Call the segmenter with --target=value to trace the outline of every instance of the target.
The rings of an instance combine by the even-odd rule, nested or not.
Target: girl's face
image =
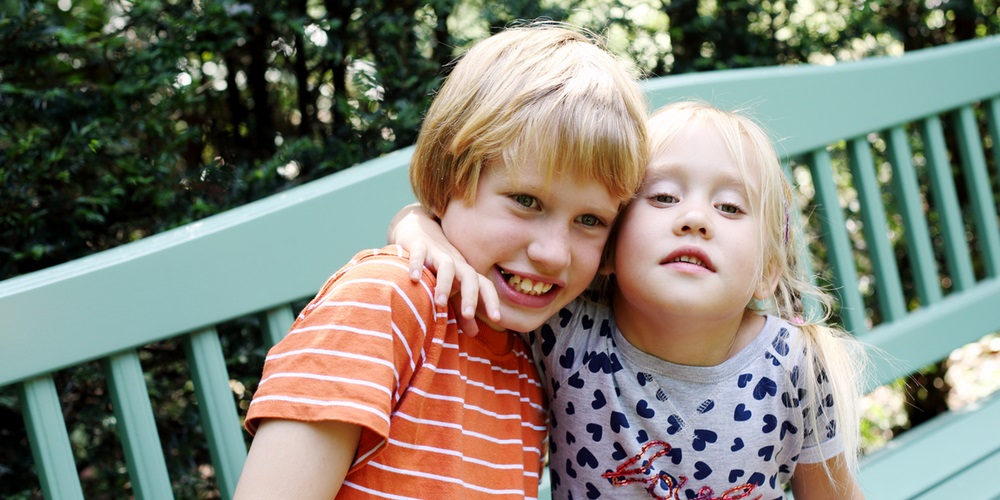
[[[575,179],[558,173],[549,176],[530,161],[513,174],[502,165],[484,169],[480,176],[473,204],[467,205],[462,198],[452,199],[441,216],[442,229],[449,240],[478,272],[486,276],[496,287],[501,303],[501,319],[499,327],[525,332],[535,329],[584,290],[596,274],[604,245],[621,203],[599,181]]]
[[[753,296],[768,297],[767,284],[761,278],[760,238],[758,228],[758,214],[751,212],[747,201],[758,192],[757,186],[745,184],[722,138],[709,123],[695,123],[683,128],[665,150],[652,158],[640,193],[624,213],[615,249],[614,271],[616,275],[616,316],[638,313],[648,318],[662,318],[664,314],[678,314],[685,318],[715,320],[741,315]]]

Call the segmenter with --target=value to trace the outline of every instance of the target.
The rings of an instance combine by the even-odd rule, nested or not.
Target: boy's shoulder
[[[427,294],[428,301],[432,302],[431,293],[436,283],[436,277],[428,269],[424,269],[420,281],[414,282],[409,277],[409,253],[397,245],[389,245],[381,248],[372,248],[359,251],[349,261],[329,277],[317,295],[317,298],[327,296],[332,293],[341,296],[362,293],[367,294],[380,289],[391,295],[396,294],[410,296],[416,300]],[[366,286],[359,287],[354,286],[343,289],[342,285],[362,283]],[[382,292],[373,292],[378,295]]]
[[[408,264],[409,253],[399,245],[388,245],[381,248],[370,248],[359,251],[330,278],[336,280],[349,273],[354,274],[365,274],[377,276],[382,279],[390,281],[410,281]],[[421,282],[429,279],[433,281],[434,275],[425,269]]]

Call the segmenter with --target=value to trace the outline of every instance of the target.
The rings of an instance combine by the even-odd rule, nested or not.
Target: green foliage
[[[456,55],[473,42],[519,19],[560,19],[606,35],[610,48],[632,62],[643,75],[661,75],[739,67],[831,61],[892,53],[1000,33],[1000,9],[993,0],[916,1],[631,0],[492,1],[484,0],[223,0],[211,2],[191,0],[7,2],[0,3],[0,279],[34,271],[126,243],[255,200],[413,143],[426,106]],[[153,368],[148,384],[177,497],[217,496],[189,385],[180,384],[186,369],[178,346],[163,342],[140,351],[145,366]],[[88,365],[56,377],[65,411],[87,496],[101,498],[126,488],[114,422],[105,418],[109,405],[101,367]],[[0,440],[11,445],[0,448],[0,498],[38,497],[31,463],[20,458],[28,447],[15,396],[8,390],[0,391]],[[220,327],[235,386],[254,387],[264,352],[255,319],[242,319]],[[236,396],[245,409],[249,391]]]

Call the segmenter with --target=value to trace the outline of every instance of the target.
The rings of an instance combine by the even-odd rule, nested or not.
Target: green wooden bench
[[[894,380],[947,356],[951,350],[1000,329],[1000,248],[997,209],[1000,150],[1000,38],[993,37],[899,56],[832,65],[735,70],[655,79],[644,82],[653,108],[678,98],[699,97],[725,107],[752,104],[753,113],[778,137],[789,168],[809,195],[801,199],[823,251],[812,261],[815,269],[827,269],[840,295],[840,317],[858,337],[892,355],[894,361],[878,361],[872,386]],[[144,345],[175,338],[184,348],[220,495],[231,497],[247,453],[216,326],[235,317],[260,316],[265,344],[273,344],[285,333],[297,311],[290,305],[313,295],[326,277],[361,248],[383,245],[386,226],[398,207],[413,200],[405,173],[411,149],[404,149],[292,190],[162,234],[46,270],[0,282],[0,387],[16,386],[40,486],[46,498],[82,498],[79,470],[86,466],[74,458],[53,375],[63,369],[99,359],[104,372],[133,494],[141,498],[174,497],[138,352]],[[1000,397],[994,396],[972,407],[942,415],[906,433],[863,461],[861,480],[869,498],[997,498],[1000,482],[991,479],[1000,471]],[[329,220],[329,231],[302,233],[303,221]],[[873,293],[858,282],[868,268],[874,275]],[[861,241],[852,240],[846,225],[861,224]]]

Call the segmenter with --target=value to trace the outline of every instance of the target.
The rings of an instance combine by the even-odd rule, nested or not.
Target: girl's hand
[[[437,221],[418,204],[412,204],[403,208],[392,220],[387,235],[388,244],[398,244],[409,251],[410,257],[410,278],[419,282],[423,266],[436,273],[435,302],[442,307],[446,306],[450,297],[456,293],[453,304],[459,312],[459,326],[466,335],[474,336],[479,332],[475,319],[477,305],[481,296],[483,310],[493,323],[500,321],[499,299],[494,286],[486,277],[475,271],[458,251],[447,239]],[[457,283],[459,290],[452,292]]]

